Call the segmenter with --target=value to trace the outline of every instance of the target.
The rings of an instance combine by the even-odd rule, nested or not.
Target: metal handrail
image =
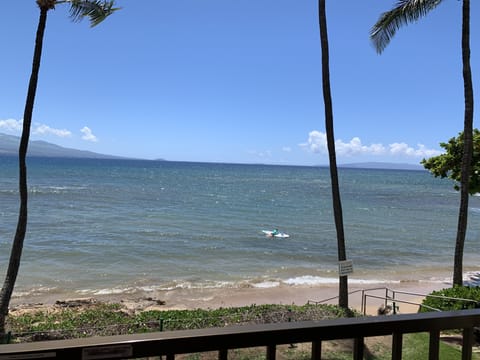
[[[384,304],[386,308],[388,301],[406,303],[404,304],[416,305],[427,308],[434,311],[440,311],[442,310],[418,303],[410,302],[398,299],[395,298],[396,294],[399,294],[415,296],[427,298],[427,297],[443,299],[469,303],[480,304],[476,300],[439,295],[425,294],[407,291],[396,290],[386,287],[375,287],[377,288],[359,289],[355,290],[348,293],[349,297],[353,294],[360,292],[362,293],[361,300],[361,313],[366,315],[367,310],[367,306],[366,301],[367,297],[380,299],[384,300]],[[320,304],[328,302],[339,298],[338,294],[336,296],[329,298],[317,301],[312,300],[308,300],[307,304]],[[366,292],[378,291],[381,290],[385,290],[385,296],[381,297],[368,294]],[[389,296],[389,291],[393,295]]]
[[[396,303],[402,303],[412,305],[416,305],[420,307],[424,307],[430,310],[440,312],[441,310],[432,307],[421,303],[412,302],[404,300],[396,299],[389,299],[392,301],[393,305],[393,311],[395,315],[396,313]],[[374,295],[364,294],[365,302],[366,305],[366,299],[367,297],[372,298],[380,299],[385,301],[385,297],[378,296]],[[364,315],[366,315],[366,306],[362,310]]]

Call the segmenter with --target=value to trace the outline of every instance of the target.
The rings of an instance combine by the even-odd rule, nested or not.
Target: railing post
[[[429,349],[429,360],[437,360],[439,359],[439,355],[440,335],[440,331],[436,330],[430,332]]]
[[[365,314],[366,316],[366,306],[365,302],[366,300],[365,295],[365,291],[364,288],[361,292],[361,310],[364,316]]]
[[[385,297],[384,304],[385,308],[387,308],[389,295],[389,288],[386,288],[385,291]],[[393,297],[395,296],[393,293]]]
[[[321,360],[322,345],[322,341],[318,340],[320,341],[316,341],[312,342],[312,352],[311,356],[312,360]]]
[[[218,355],[218,359],[221,360],[228,360],[228,349],[221,349],[220,351],[219,349]]]
[[[393,333],[392,342],[392,360],[401,360],[402,356],[403,338],[403,333],[395,332]]]
[[[9,332],[3,335],[5,336],[2,338],[0,338],[0,344],[9,344],[11,342],[12,334],[9,330]]]
[[[473,327],[469,328],[465,328],[463,329],[462,348],[462,360],[471,360],[472,358],[473,335],[474,335],[473,331]]]
[[[354,338],[354,347],[353,352],[354,350],[353,359],[356,360],[361,360],[363,359],[364,349],[364,337]]]
[[[275,360],[276,358],[276,345],[269,345],[268,347],[267,345],[266,360]]]

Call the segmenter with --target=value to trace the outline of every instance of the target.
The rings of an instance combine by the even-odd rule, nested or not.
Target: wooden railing
[[[347,318],[331,320],[295,322],[276,324],[258,325],[162,332],[119,336],[97,337],[69,340],[0,345],[0,360],[15,359],[117,359],[138,358],[152,356],[165,356],[167,360],[173,360],[177,354],[218,351],[218,359],[228,359],[228,349],[256,347],[265,347],[267,360],[275,359],[277,345],[297,343],[311,343],[311,359],[321,359],[322,340],[354,339],[353,359],[362,359],[365,350],[364,341],[365,337],[392,335],[392,359],[397,360],[402,358],[402,343],[403,335],[408,333],[425,332],[430,333],[429,350],[429,359],[438,359],[439,353],[440,331],[452,329],[461,329],[463,334],[462,360],[471,360],[474,335],[474,327],[480,326],[480,309],[450,312],[437,312],[386,316]]]

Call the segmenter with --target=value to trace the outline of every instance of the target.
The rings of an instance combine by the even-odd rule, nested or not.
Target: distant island
[[[133,159],[131,158],[97,153],[89,151],[67,148],[44,141],[37,140],[29,141],[28,157],[48,157],[71,158],[110,159]],[[352,168],[375,169],[410,170],[425,170],[420,164],[397,163],[379,162],[364,162],[360,163],[339,164],[338,168]],[[17,156],[20,138],[16,136],[0,133],[0,156]],[[160,161],[158,162],[169,161],[162,158],[157,158],[152,161]],[[329,165],[320,165],[324,167]]]
[[[353,168],[374,169],[380,169],[403,170],[425,170],[421,164],[400,163],[378,162],[364,162],[360,163],[340,164],[339,163],[338,167],[343,168]]]
[[[124,157],[101,154],[89,151],[79,150],[60,146],[43,141],[29,141],[28,156],[35,157],[52,157],[75,158],[109,159],[127,159]],[[20,142],[20,138],[16,136],[0,133],[0,156],[18,156],[18,147]]]

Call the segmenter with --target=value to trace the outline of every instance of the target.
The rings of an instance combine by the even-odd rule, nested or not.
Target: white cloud
[[[23,121],[12,119],[8,119],[4,120],[0,120],[0,129],[4,131],[14,132],[18,132],[22,131]]]
[[[342,140],[336,140],[335,145],[336,151],[338,156],[342,156],[349,157],[357,155],[374,155],[376,156],[383,155],[415,157],[421,158],[423,157],[427,158],[441,154],[442,152],[438,150],[426,148],[423,144],[418,144],[416,149],[405,143],[401,142],[389,144],[388,146],[378,143],[367,145],[362,144],[361,139],[357,137],[353,137],[349,142],[345,142]],[[326,134],[315,130],[310,132],[306,143],[299,144],[300,146],[308,151],[315,153],[328,154]]]
[[[285,146],[283,148],[282,146],[282,151],[285,152],[290,152],[292,151],[291,147]]]
[[[98,141],[98,138],[93,134],[91,129],[90,128],[85,126],[80,130],[83,134],[82,139],[87,141],[96,142]]]
[[[73,134],[68,130],[64,129],[55,129],[48,126],[44,124],[36,124],[34,128],[33,129],[33,133],[42,135],[51,134],[59,137],[66,138],[64,137],[69,137]]]
[[[405,143],[394,143],[389,145],[389,150],[391,154],[396,155],[405,155],[415,157],[424,157],[426,158],[438,155],[441,153],[440,151],[431,149],[427,149],[423,144],[418,144],[416,149],[409,146]]]
[[[346,143],[341,140],[336,140],[336,151],[339,156],[351,156],[359,154],[365,154],[380,155],[385,153],[385,147],[381,144],[363,145],[359,137],[354,137],[350,142]]]
[[[73,134],[69,130],[63,129],[56,129],[44,124],[36,123],[31,127],[31,132],[36,135],[53,135],[64,138],[69,137]],[[21,133],[23,126],[23,120],[8,119],[4,120],[0,120],[0,130],[5,131],[11,133]]]
[[[324,133],[314,130],[309,133],[309,137],[308,138],[307,143],[304,143],[300,144],[300,146],[311,152],[316,153],[327,153],[327,141],[326,136]]]

